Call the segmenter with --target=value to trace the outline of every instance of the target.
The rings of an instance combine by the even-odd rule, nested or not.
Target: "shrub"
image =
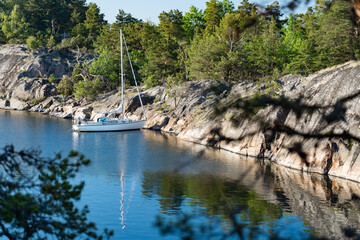
[[[38,48],[39,48],[39,43],[35,37],[31,36],[29,36],[26,41],[27,47],[33,51]]]
[[[58,94],[64,95],[68,96],[73,94],[73,86],[72,81],[68,78],[70,77],[64,76],[57,86],[57,90]]]
[[[73,37],[71,38],[66,38],[61,41],[59,48],[65,48],[76,49],[79,47],[77,46],[82,46],[82,41],[83,43],[84,39],[77,37]]]
[[[30,102],[34,105],[36,105],[44,101],[46,98],[45,96],[42,97],[34,99],[33,98]]]
[[[52,83],[58,83],[58,79],[56,78],[55,78],[54,74],[51,74],[48,79],[49,82]]]
[[[118,61],[115,57],[110,54],[109,50],[105,49],[100,53],[100,56],[95,60],[92,63],[89,67],[89,73],[93,75],[102,75],[106,77],[110,80],[111,83],[115,83],[115,84],[119,82]]]
[[[55,46],[56,42],[54,37],[52,34],[48,40],[47,45],[47,47],[51,48]]]
[[[148,76],[144,81],[144,82],[146,85],[146,89],[148,89],[161,84],[161,80],[156,77],[155,75],[150,75],[152,76]]]
[[[74,91],[75,97],[79,99],[84,98],[85,98],[88,100],[93,100],[97,94],[101,91],[102,87],[99,77],[94,80],[90,80],[86,79],[84,81],[80,81],[74,84]]]
[[[174,86],[178,86],[185,81],[185,77],[184,74],[180,73],[179,73],[174,76],[174,75],[168,77],[166,84],[166,87],[169,88],[173,87]]]

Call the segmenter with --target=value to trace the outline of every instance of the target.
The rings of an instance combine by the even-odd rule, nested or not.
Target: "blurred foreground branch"
[[[70,152],[66,158],[62,158],[59,153],[53,158],[42,158],[39,151],[33,150],[26,150],[16,151],[13,145],[7,145],[0,153],[0,238],[13,240],[18,239],[63,239],[61,240],[82,238],[91,239],[108,239],[113,235],[112,231],[105,230],[100,236],[96,232],[96,227],[94,223],[88,221],[87,216],[89,210],[87,206],[81,209],[75,207],[75,202],[79,200],[84,186],[84,181],[76,185],[71,182],[80,168],[89,164],[90,160],[86,159],[81,155],[76,152]]]

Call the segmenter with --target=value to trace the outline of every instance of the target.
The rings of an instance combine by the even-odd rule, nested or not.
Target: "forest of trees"
[[[86,4],[86,0],[2,0],[0,4],[1,29],[0,42],[5,43],[26,43],[33,49],[39,46],[65,48],[90,52],[98,57],[88,65],[84,64],[80,66],[90,73],[88,76],[104,76],[101,82],[97,77],[88,80],[78,76],[80,70],[76,69],[71,79],[67,78],[59,83],[61,87],[67,86],[66,94],[72,94],[73,90],[83,97],[89,94],[95,94],[99,91],[115,89],[118,83],[119,59],[119,29],[123,28],[138,79],[149,87],[165,84],[171,86],[186,81],[212,78],[217,80],[234,81],[270,81],[288,73],[307,75],[315,71],[351,60],[360,59],[359,25],[349,2],[342,0],[317,0],[315,5],[302,14],[292,14],[284,16],[277,1],[262,8],[255,4],[244,0],[237,7],[229,0],[209,0],[206,4],[206,9],[202,10],[192,6],[188,12],[183,13],[178,10],[163,12],[159,15],[159,24],[143,21],[120,9],[114,24],[107,23],[98,6],[94,3]],[[131,76],[131,69],[127,68],[127,76]],[[83,91],[90,88],[89,92]]]

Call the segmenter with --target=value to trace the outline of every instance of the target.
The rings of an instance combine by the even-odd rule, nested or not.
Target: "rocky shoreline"
[[[218,115],[214,114],[214,107],[220,104],[226,105],[235,99],[251,97],[258,92],[271,91],[280,92],[290,98],[305,97],[310,105],[331,105],[340,99],[360,90],[360,62],[350,62],[342,65],[320,71],[307,77],[296,75],[288,75],[276,81],[271,85],[247,83],[230,83],[212,80],[204,80],[193,82],[187,82],[174,88],[157,87],[141,91],[145,107],[147,123],[144,128],[173,134],[184,140],[214,147],[249,156],[263,156],[280,165],[303,171],[330,175],[360,182],[360,146],[357,142],[348,143],[339,139],[318,141],[279,133],[274,141],[269,142],[267,133],[259,122],[246,118],[238,120],[234,125],[234,118],[240,110],[230,107]],[[33,53],[28,52],[24,46],[3,46],[0,50],[0,109],[24,110],[39,112],[62,118],[70,118],[74,115],[92,119],[99,117],[99,112],[105,112],[117,108],[120,102],[119,93],[115,91],[101,95],[91,102],[56,95],[56,84],[47,81],[51,73],[57,78],[71,75],[75,62],[75,54],[66,50],[47,52],[43,50]],[[254,118],[275,121],[281,121],[297,130],[305,132],[320,132],[346,130],[360,137],[360,98],[357,97],[346,103],[346,119],[340,123],[324,125],[321,119],[323,113],[317,111],[306,114],[299,118],[291,111],[285,112],[273,107],[261,109],[255,113]],[[135,89],[126,90],[126,113],[129,118],[136,120],[144,118]],[[308,156],[306,162],[297,154],[289,150],[289,145],[300,142]]]

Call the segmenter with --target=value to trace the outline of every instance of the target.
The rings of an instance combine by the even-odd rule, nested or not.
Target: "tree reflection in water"
[[[360,183],[314,174],[310,174],[282,167],[265,160],[247,158],[225,151],[211,149],[179,140],[173,137],[152,132],[146,132],[145,136],[152,143],[159,143],[172,145],[178,152],[170,166],[160,158],[157,163],[162,167],[162,171],[156,171],[150,167],[144,172],[142,182],[142,192],[145,197],[158,199],[161,214],[158,219],[157,227],[166,234],[172,234],[190,239],[203,239],[213,235],[213,239],[232,238],[239,239],[244,232],[248,239],[255,238],[267,239],[271,238],[310,239],[343,239],[347,236],[356,236],[359,232],[355,231],[360,224]],[[191,152],[192,157],[187,157],[183,152]]]
[[[157,225],[164,234],[168,234],[172,233],[181,235],[183,238],[196,239],[200,236],[215,237],[228,237],[237,235],[239,231],[251,239],[261,235],[273,236],[273,229],[277,226],[279,221],[283,218],[283,211],[280,206],[262,199],[254,190],[236,181],[212,175],[199,174],[186,176],[178,173],[161,173],[145,172],[142,183],[143,193],[146,197],[152,198],[157,197],[159,201],[161,212],[169,217],[158,218]],[[183,215],[183,207],[190,206],[198,212],[191,215]],[[197,221],[195,215],[205,217],[209,219],[209,223],[204,225]],[[221,224],[223,232],[215,224]],[[190,226],[197,225],[198,229]],[[232,228],[236,224],[237,228]]]

